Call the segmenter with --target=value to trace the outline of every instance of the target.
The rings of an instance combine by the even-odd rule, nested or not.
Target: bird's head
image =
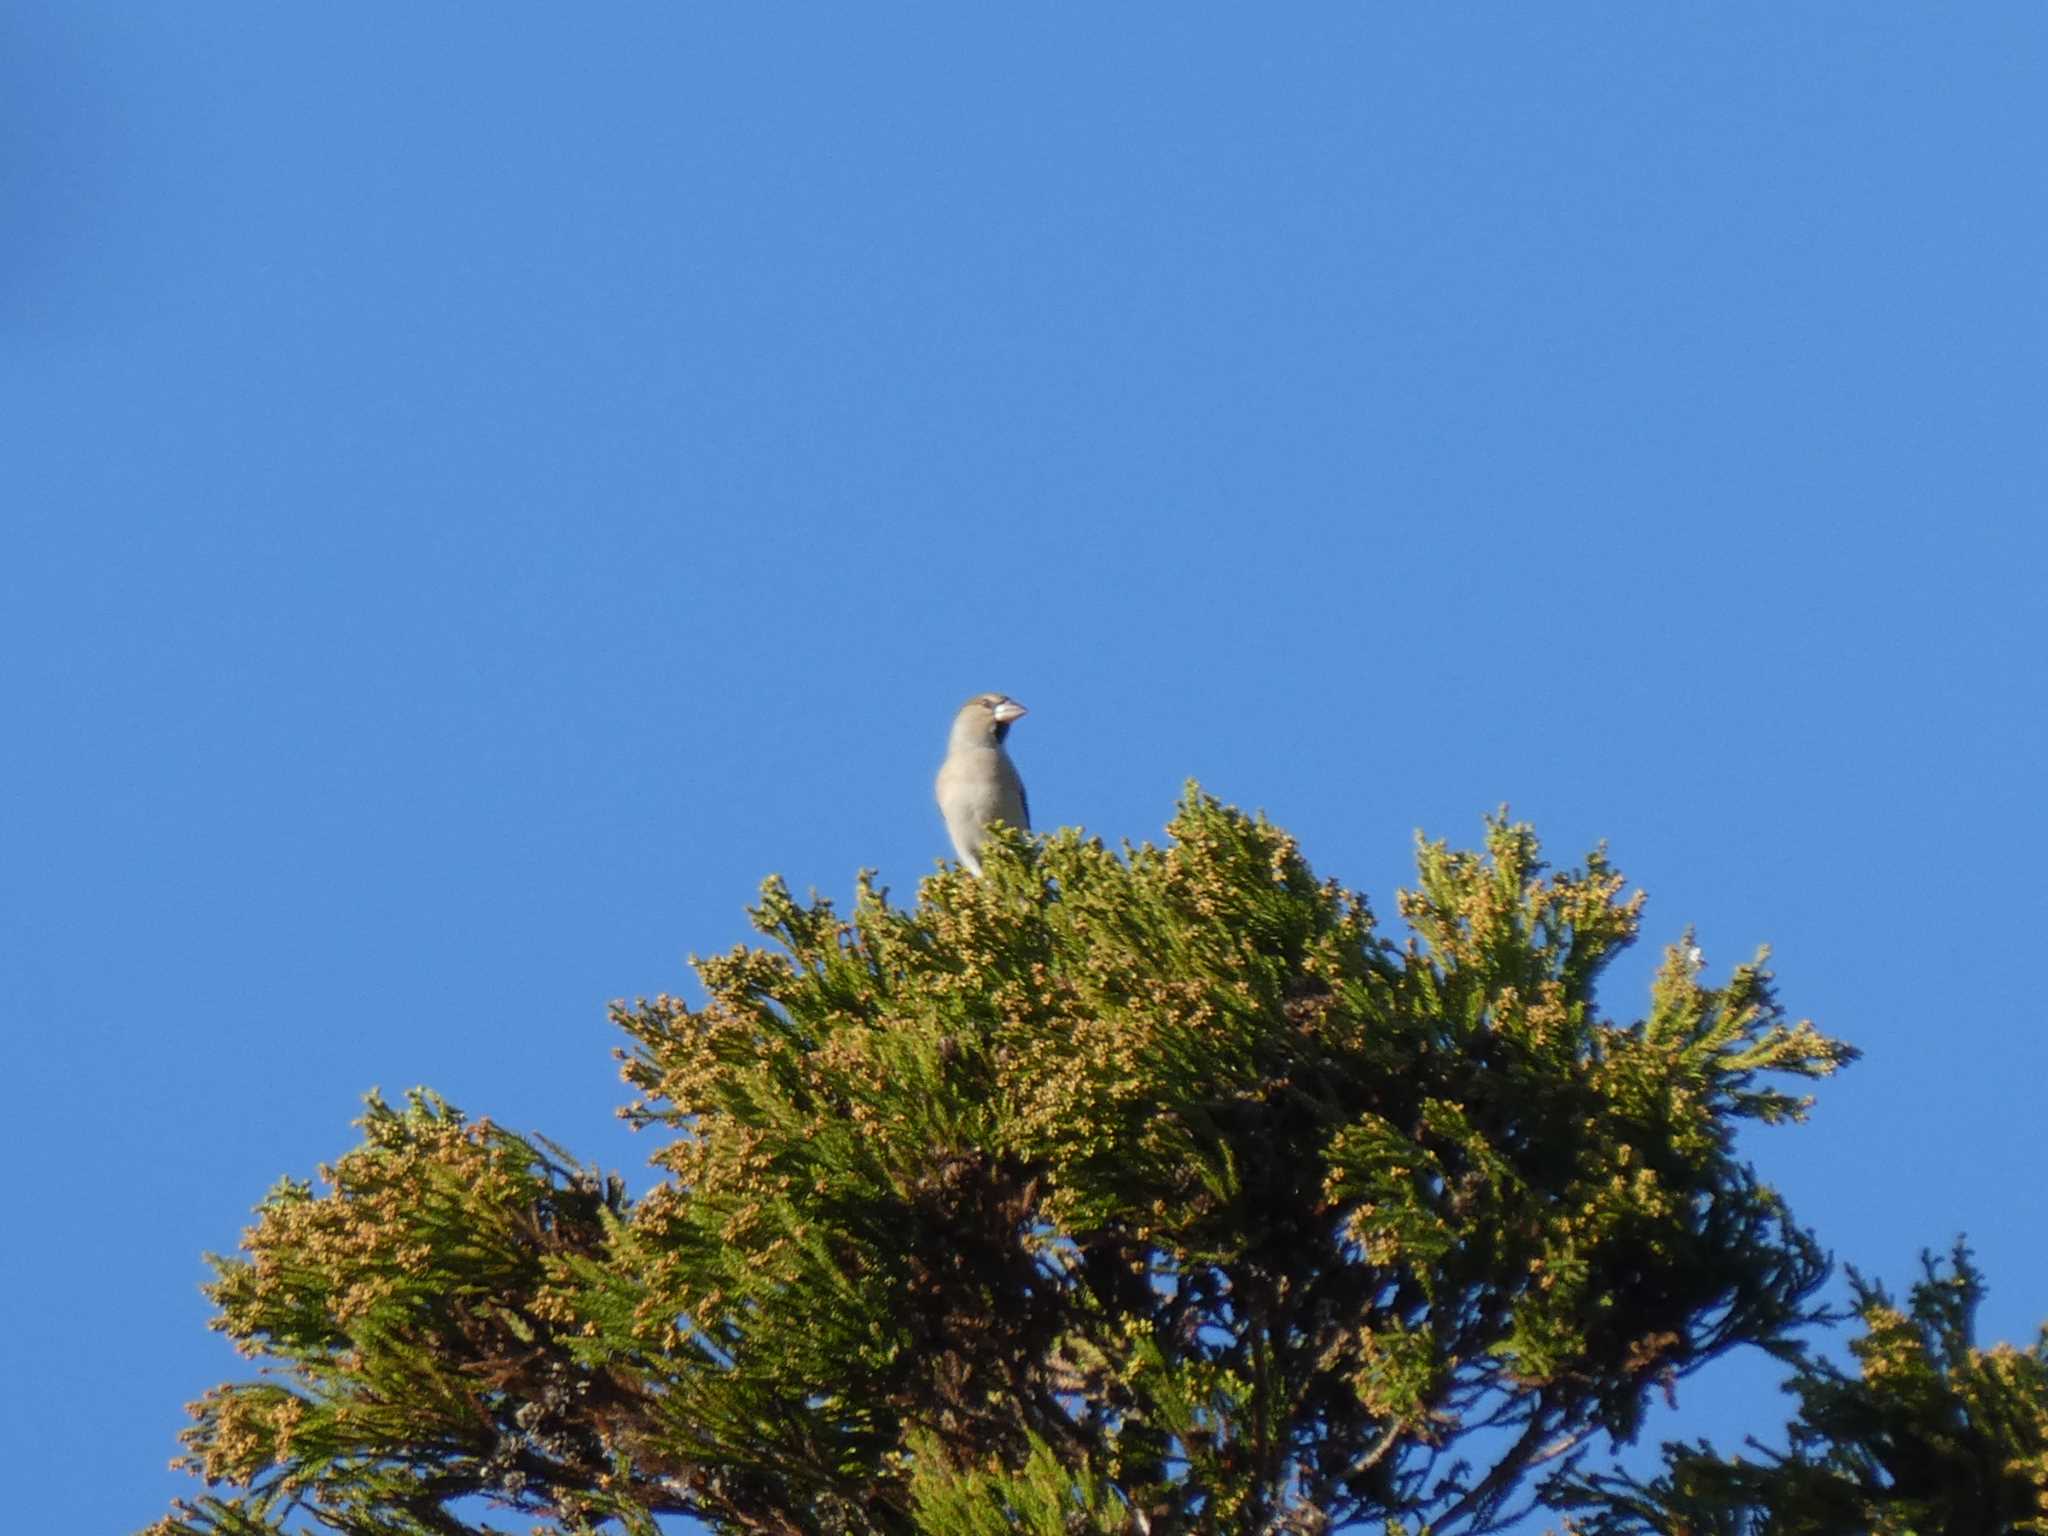
[[[991,692],[977,695],[964,704],[956,717],[954,728],[955,737],[1002,743],[1013,722],[1027,713],[1026,707],[1004,694]]]

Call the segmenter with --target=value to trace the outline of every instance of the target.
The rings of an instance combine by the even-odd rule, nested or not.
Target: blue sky
[[[607,999],[688,987],[684,956],[730,946],[762,875],[844,896],[863,865],[907,897],[945,845],[928,787],[954,705],[992,687],[1032,706],[1012,739],[1040,822],[1154,837],[1185,778],[1282,821],[1317,865],[1392,907],[1417,828],[1469,843],[1504,800],[1568,860],[1600,838],[1650,895],[1649,942],[1608,994],[1632,1018],[1654,948],[1691,922],[1717,971],[1772,942],[1787,1004],[1867,1051],[1804,1126],[1746,1146],[1837,1254],[1902,1284],[1917,1250],[1967,1231],[1991,1277],[1986,1333],[2028,1338],[2048,1310],[2040,1005],[2048,468],[2048,12],[2033,3],[1311,8],[959,7],[133,6],[65,0],[0,15],[0,979],[15,1212],[0,1271],[10,1315],[3,1428],[21,1466],[50,1469],[14,1498],[19,1523],[130,1530],[162,1511],[182,1403],[240,1366],[204,1325],[201,1252],[229,1248],[265,1188],[347,1148],[363,1091],[421,1085],[645,1180],[646,1144],[618,1126]],[[1706,1377],[1651,1432],[1764,1430],[1783,1420],[1765,1369]]]

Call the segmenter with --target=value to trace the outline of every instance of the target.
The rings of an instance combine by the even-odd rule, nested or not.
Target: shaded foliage
[[[1883,1288],[1851,1272],[1862,1333],[1848,1345],[1855,1374],[1818,1359],[1803,1362],[1786,1387],[1799,1403],[1782,1453],[1752,1443],[1753,1457],[1721,1458],[1706,1443],[1666,1445],[1664,1472],[1647,1482],[1614,1474],[1588,1476],[1562,1496],[1563,1507],[1595,1511],[1571,1527],[1592,1536],[2044,1536],[2048,1531],[2048,1328],[2031,1349],[1974,1347],[1972,1322],[1984,1288],[1965,1248],[1958,1244],[1945,1267],[1929,1257],[1903,1311]]]
[[[1641,902],[1601,857],[1552,873],[1528,828],[1496,819],[1478,853],[1423,842],[1401,942],[1382,937],[1365,899],[1315,877],[1282,831],[1191,792],[1163,846],[1112,851],[1069,830],[1037,843],[998,833],[983,877],[935,875],[906,910],[864,880],[848,917],[769,883],[755,920],[770,943],[701,962],[702,1007],[665,997],[619,1009],[635,1122],[670,1138],[655,1158],[664,1178],[639,1202],[551,1150],[418,1095],[402,1113],[372,1101],[364,1143],[311,1186],[282,1184],[211,1289],[220,1327],[273,1371],[196,1404],[189,1464],[227,1492],[177,1509],[157,1536],[285,1530],[297,1519],[364,1536],[483,1531],[492,1504],[572,1532],[690,1513],[722,1531],[775,1533],[1220,1532],[1498,1528],[1603,1435],[1626,1441],[1674,1380],[1743,1344],[1794,1358],[1825,1258],[1732,1148],[1740,1124],[1801,1116],[1785,1081],[1827,1074],[1853,1053],[1782,1014],[1760,962],[1707,987],[1688,938],[1667,951],[1643,1019],[1614,1023],[1595,1004],[1600,972],[1637,934]]]

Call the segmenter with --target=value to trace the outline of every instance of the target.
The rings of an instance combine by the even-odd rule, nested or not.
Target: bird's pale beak
[[[991,710],[992,717],[997,723],[1007,724],[1029,713],[1026,707],[1015,701],[1006,698]]]

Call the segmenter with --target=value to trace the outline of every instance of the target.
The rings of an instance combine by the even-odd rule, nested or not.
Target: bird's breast
[[[982,823],[999,818],[1015,826],[1023,826],[1023,806],[1019,776],[1006,754],[997,749],[979,749],[951,755],[940,769],[936,783],[937,798],[950,817]]]

